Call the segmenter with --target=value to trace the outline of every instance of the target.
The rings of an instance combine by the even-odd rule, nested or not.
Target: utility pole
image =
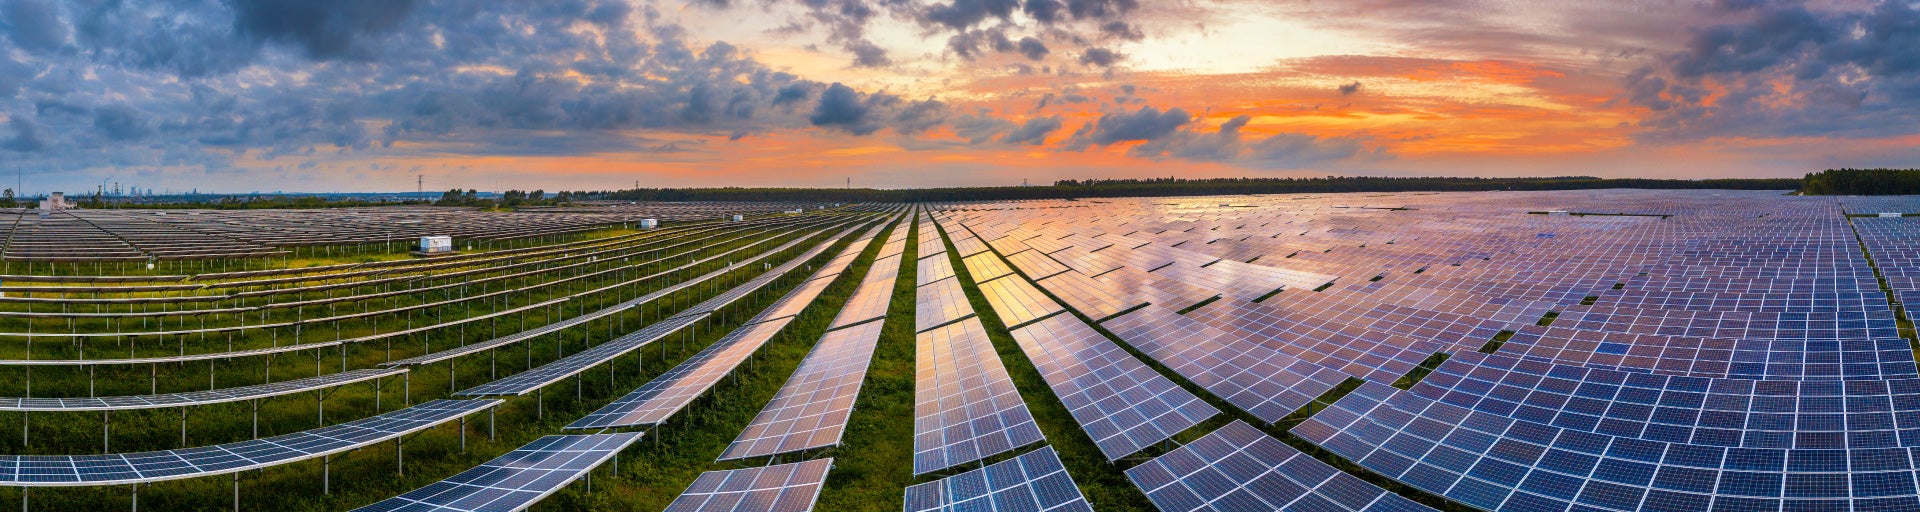
[[[422,195],[424,194],[424,174],[419,174],[421,175],[417,175],[417,189],[416,193]]]

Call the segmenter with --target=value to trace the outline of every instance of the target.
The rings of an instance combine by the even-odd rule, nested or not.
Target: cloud
[[[1882,2],[1862,11],[1812,11],[1799,4],[1765,4],[1748,2],[1723,6],[1748,15],[1744,21],[1707,26],[1692,32],[1684,48],[1622,77],[1620,101],[1648,112],[1636,125],[1642,141],[1680,142],[1719,137],[1876,137],[1920,133],[1920,59],[1914,59],[1914,48],[1920,48],[1920,8],[1901,2]]]
[[[1360,91],[1362,84],[1358,80],[1350,83],[1342,85],[1337,88],[1338,92],[1343,96],[1350,96]]]
[[[1024,37],[1018,41],[1019,52],[1030,60],[1039,61],[1043,59],[1050,51],[1044,43],[1032,37]]]
[[[1257,139],[1247,139],[1242,131],[1253,119],[1248,115],[1235,116],[1210,132],[1198,130],[1184,112],[1177,108],[1161,113],[1148,106],[1131,114],[1108,114],[1090,129],[1075,134],[1069,145],[1104,145],[1119,142],[1141,142],[1128,150],[1128,156],[1150,159],[1173,159],[1201,162],[1216,162],[1261,169],[1294,169],[1340,161],[1388,159],[1392,157],[1385,148],[1373,146],[1369,138],[1363,136],[1325,137],[1296,133],[1278,133]]]
[[[1139,141],[1151,142],[1171,135],[1191,121],[1191,116],[1185,111],[1176,107],[1163,112],[1150,106],[1145,106],[1134,112],[1112,112],[1104,114],[1095,122],[1083,127],[1069,139],[1066,150],[1080,150],[1095,145],[1103,146],[1120,142]]]
[[[916,135],[928,130],[945,122],[948,115],[948,106],[939,100],[927,99],[909,103],[894,114],[891,124],[896,132],[905,135]]]
[[[1111,67],[1125,56],[1105,48],[1089,48],[1083,52],[1079,60],[1083,64],[1101,67]]]
[[[821,95],[820,101],[808,119],[811,124],[818,127],[837,128],[856,135],[867,135],[878,130],[882,127],[867,117],[872,108],[873,97],[863,98],[861,94],[849,87],[837,82],[830,85]]]
[[[875,68],[888,66],[893,63],[887,55],[885,50],[867,40],[860,40],[849,43],[846,48],[855,54],[854,67],[860,67]]]
[[[233,0],[235,24],[241,34],[256,40],[286,43],[304,50],[305,54],[315,59],[354,58],[370,58],[374,49],[373,41],[396,30],[415,8],[415,0]]]
[[[1131,41],[1138,41],[1144,39],[1145,35],[1135,27],[1123,21],[1115,20],[1100,24],[1100,32],[1107,36],[1119,39]]]
[[[59,18],[55,5],[44,0],[6,0],[0,3],[0,20],[4,20],[4,26],[8,27],[7,33],[14,44],[25,50],[38,53],[54,51],[67,45],[70,35],[70,29],[65,21]]]
[[[148,130],[143,114],[137,110],[125,105],[110,105],[97,108],[93,115],[93,126],[111,139],[119,141],[127,141],[140,139],[146,135]]]
[[[20,117],[14,117],[8,121],[8,127],[15,132],[13,136],[0,141],[0,149],[4,149],[17,152],[36,152],[44,148],[45,144],[40,140],[37,128],[27,119]]]
[[[939,24],[955,30],[964,30],[989,18],[1007,19],[1019,5],[1018,0],[954,0],[950,3],[936,4],[928,8],[923,16],[924,20]]]
[[[1001,142],[1011,144],[1039,145],[1044,144],[1047,136],[1062,127],[1062,117],[1056,116],[1033,118],[1028,120],[1017,128],[1010,131],[1000,139]]]

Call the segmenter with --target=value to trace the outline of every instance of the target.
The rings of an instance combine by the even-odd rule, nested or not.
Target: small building
[[[1572,214],[1568,211],[1564,210],[1551,210],[1546,213],[1549,215],[1564,216]]]
[[[730,216],[730,221],[737,222],[744,220],[744,216],[740,214],[735,214]]]
[[[452,253],[454,249],[451,236],[422,236],[419,241],[418,252],[424,254],[430,255]]]
[[[649,230],[654,229],[658,227],[658,219],[646,218],[648,219],[639,219],[637,223],[638,229]]]
[[[71,209],[75,207],[75,205],[66,201],[63,192],[51,192],[47,198],[43,199],[40,205],[40,210],[49,212],[58,210]]]

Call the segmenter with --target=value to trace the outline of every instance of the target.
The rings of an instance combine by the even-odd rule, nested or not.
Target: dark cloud
[[[1144,39],[1145,35],[1135,27],[1123,21],[1118,20],[1114,20],[1100,24],[1100,32],[1105,35],[1110,37],[1132,41],[1136,41]]]
[[[1018,48],[1020,53],[1030,60],[1038,61],[1043,59],[1050,51],[1044,43],[1032,37],[1023,37],[1018,43]]]
[[[996,29],[982,29],[957,33],[949,38],[948,49],[965,59],[973,59],[983,55],[983,49],[998,52],[1007,52],[1015,50],[1015,44],[1005,34],[1004,30]]]
[[[1150,141],[1171,135],[1191,121],[1191,116],[1181,108],[1172,108],[1163,112],[1149,106],[1130,113],[1126,112],[1110,113],[1104,114],[1095,124],[1095,129],[1086,137],[1085,141],[1094,145],[1105,145],[1127,141]]]
[[[1033,118],[1028,120],[1017,128],[1010,131],[1000,139],[1001,142],[1011,144],[1040,145],[1044,143],[1047,136],[1061,128],[1063,123],[1061,117],[1055,116]]]
[[[93,126],[111,139],[121,141],[136,140],[146,136],[148,129],[144,114],[133,108],[125,105],[110,105],[97,108],[93,115]]]
[[[1041,24],[1050,25],[1062,20],[1061,14],[1065,11],[1066,5],[1057,0],[1027,0],[1023,6],[1022,10]]]
[[[989,18],[1007,19],[1019,5],[1018,0],[952,0],[952,3],[936,4],[927,9],[922,19],[956,30],[965,30]]]
[[[870,103],[871,98],[863,98],[862,94],[847,86],[836,82],[827,87],[815,109],[808,119],[811,124],[818,127],[837,128],[856,135],[866,135],[878,130],[882,127],[867,116],[872,109]]]
[[[1067,0],[1067,9],[1076,19],[1106,19],[1120,17],[1138,8],[1138,0]]]
[[[867,40],[859,40],[847,44],[846,49],[855,55],[854,67],[862,67],[875,68],[889,66],[892,62],[885,50]]]
[[[348,57],[371,58],[374,47],[369,40],[380,38],[398,28],[414,9],[415,0],[233,0],[234,21],[239,33],[257,40],[285,43],[298,47],[314,59],[328,59]]]
[[[15,135],[0,141],[0,149],[5,149],[17,152],[34,152],[39,151],[45,147],[38,134],[38,129],[29,121],[20,117],[14,117],[8,121],[8,127],[13,131]]]
[[[1293,133],[1281,133],[1255,140],[1245,139],[1241,131],[1252,119],[1247,115],[1240,115],[1229,120],[1212,132],[1197,131],[1186,125],[1159,135],[1129,149],[1128,155],[1143,158],[1171,158],[1190,161],[1219,162],[1247,167],[1273,169],[1294,169],[1348,160],[1375,160],[1392,158],[1383,147],[1371,147],[1366,137],[1324,137]]]
[[[1358,81],[1354,81],[1354,82],[1342,85],[1337,88],[1338,92],[1343,96],[1349,96],[1360,91],[1362,84]]]
[[[43,0],[6,0],[0,3],[0,20],[4,20],[4,25],[11,40],[20,48],[32,52],[47,52],[56,50],[66,45],[70,36],[70,30],[66,22],[60,19],[53,3]]]
[[[1882,2],[1865,11],[1814,12],[1799,4],[1769,4],[1741,2],[1721,7],[1746,13],[1745,21],[1708,26],[1694,31],[1684,49],[1623,77],[1621,101],[1650,111],[1638,124],[1642,140],[1684,141],[1723,136],[1775,137],[1820,136],[1878,137],[1920,132],[1920,52],[1920,8],[1902,2]]]
[[[983,109],[978,115],[961,115],[952,122],[953,128],[958,136],[967,140],[969,144],[981,144],[991,141],[995,137],[1013,128],[1013,124],[1005,119],[993,116]]]
[[[931,99],[909,102],[895,114],[891,124],[896,132],[906,135],[916,135],[941,124],[946,121],[948,114],[948,108],[945,103]]]
[[[1111,67],[1125,56],[1105,48],[1089,48],[1083,52],[1079,60],[1083,64],[1101,67]]]

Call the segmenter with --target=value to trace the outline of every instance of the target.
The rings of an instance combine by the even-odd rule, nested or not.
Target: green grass
[[[816,509],[824,511],[857,511],[890,512],[901,510],[904,488],[917,482],[912,473],[915,407],[914,400],[916,346],[914,332],[917,272],[917,238],[910,236],[906,241],[887,316],[866,376],[842,438],[844,445],[829,451],[835,460]],[[909,229],[911,235],[919,235],[910,218],[895,229]]]

